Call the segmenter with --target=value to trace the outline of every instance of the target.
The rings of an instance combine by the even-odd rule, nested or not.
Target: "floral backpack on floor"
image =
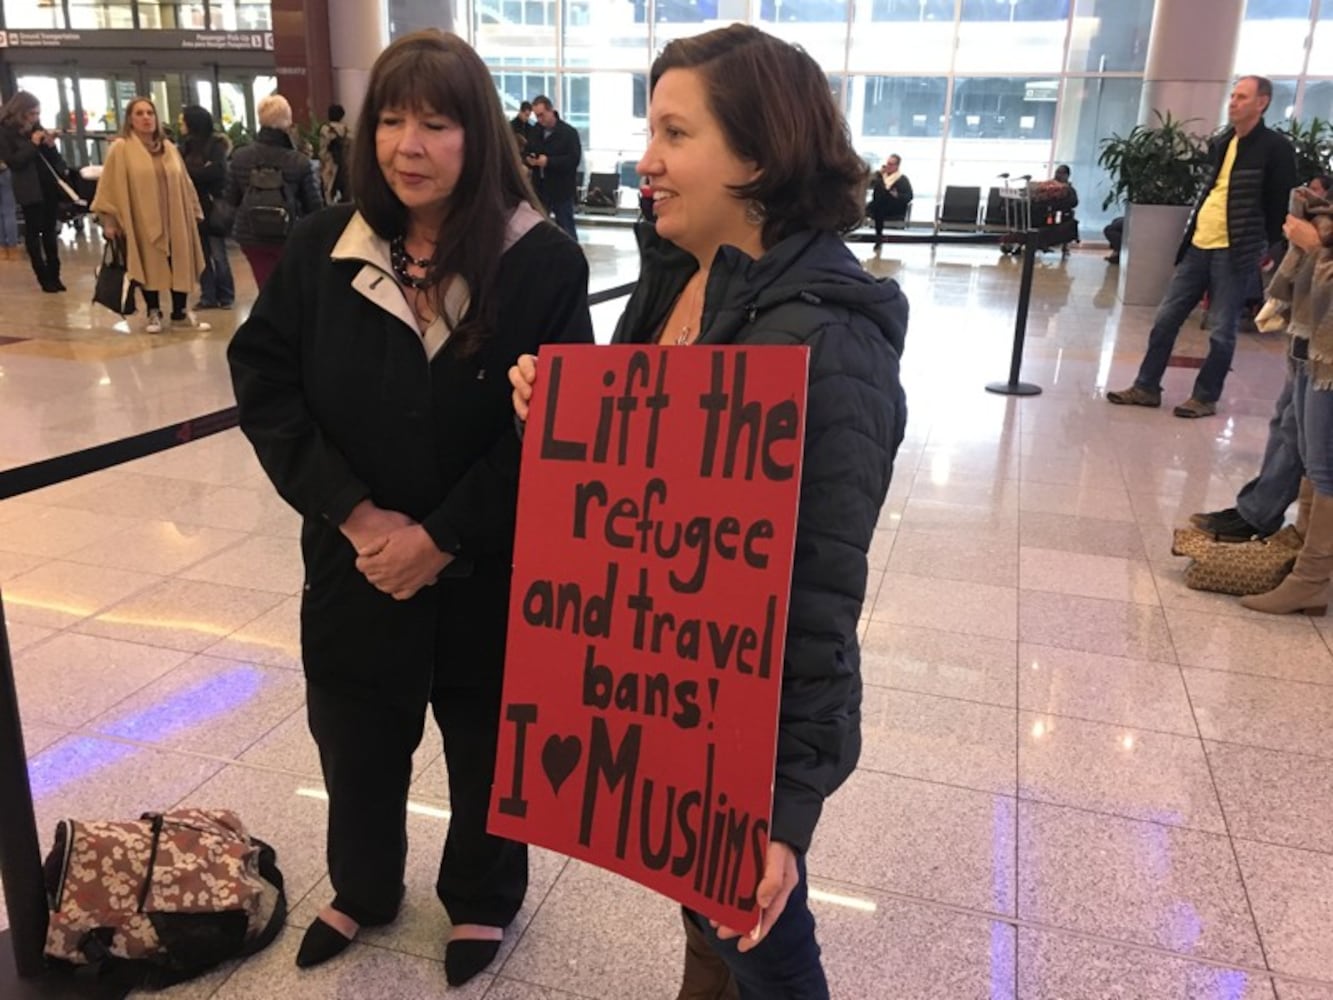
[[[287,901],[272,847],[249,835],[234,812],[187,809],[143,815],[139,821],[118,822],[65,820],[58,823],[54,845],[44,864],[50,914],[45,950],[48,957],[77,965],[92,965],[142,987],[158,988],[200,975],[225,960],[251,955],[268,945],[283,927]]]

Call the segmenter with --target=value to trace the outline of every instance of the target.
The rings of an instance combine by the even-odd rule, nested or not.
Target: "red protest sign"
[[[495,834],[537,844],[616,871],[740,931],[756,923],[754,891],[762,875],[771,813],[779,698],[802,457],[808,354],[806,348],[691,348],[571,346],[545,349],[525,435],[500,741],[488,829]]]

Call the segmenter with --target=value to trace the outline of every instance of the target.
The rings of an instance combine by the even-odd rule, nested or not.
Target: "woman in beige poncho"
[[[148,315],[146,332],[159,333],[163,327],[161,292],[171,291],[171,322],[208,330],[208,324],[200,323],[186,308],[189,293],[196,288],[206,263],[197,224],[203,215],[185,164],[174,146],[166,139],[153,101],[137,96],[127,106],[120,139],[109,150],[91,209],[99,215],[105,239],[125,239],[128,276],[143,289]]]

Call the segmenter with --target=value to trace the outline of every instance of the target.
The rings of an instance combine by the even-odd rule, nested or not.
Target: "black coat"
[[[1229,242],[1233,267],[1238,270],[1248,269],[1258,264],[1268,247],[1282,239],[1282,227],[1287,213],[1290,192],[1298,183],[1294,151],[1289,141],[1260,122],[1251,132],[1239,140],[1229,182],[1226,211]],[[1208,155],[1209,167],[1205,181],[1196,199],[1177,257],[1178,264],[1192,242],[1199,212],[1216,181],[1235,130],[1228,128],[1209,141]]]
[[[0,125],[0,160],[7,164],[12,176],[15,200],[19,206],[56,200],[47,194],[55,185],[44,185],[42,174],[46,169],[39,161],[39,157],[45,156],[49,162],[55,161],[63,165],[62,161],[51,147],[42,148],[32,142],[29,137],[30,133],[22,131],[16,124]],[[56,170],[61,168],[54,163]]]
[[[353,206],[335,206],[297,224],[277,269],[227,351],[243,430],[280,495],[304,517],[301,543],[306,572],[301,615],[303,658],[307,674],[354,697],[416,709],[424,708],[437,658],[463,678],[502,668],[516,508],[520,444],[514,421],[507,371],[521,353],[535,353],[543,342],[592,342],[585,258],[574,242],[545,220],[519,239],[501,259],[498,328],[474,356],[464,359],[448,343],[428,362],[420,334],[387,308],[407,309],[384,257],[383,270],[359,257],[330,259],[354,215]],[[439,582],[400,602],[374,588],[355,568],[355,551],[338,527],[363,498],[417,519],[441,548],[459,553]]]
[[[262,127],[254,141],[236,150],[229,164],[225,197],[232,206],[239,206],[247,190],[251,170],[262,164],[280,167],[284,180],[284,192],[289,212],[296,220],[318,211],[324,204],[318,170],[319,164],[295,149],[289,135],[281,129]],[[237,212],[232,236],[240,243],[259,242],[250,230],[245,212]]]
[[[229,147],[228,142],[220,136],[214,135],[201,142],[192,138],[187,139],[179,149],[197,193],[203,214],[203,225],[207,225],[214,202],[224,197],[227,184]],[[196,142],[200,147],[196,156]]]
[[[755,261],[734,247],[723,247],[709,271],[699,344],[806,345],[811,349],[804,458],[782,687],[772,837],[806,851],[824,801],[853,771],[860,753],[861,676],[857,625],[866,593],[867,553],[891,477],[895,455],[904,433],[907,411],[898,373],[909,308],[895,281],[868,276],[838,237],[809,231],[784,240]],[[640,279],[616,331],[616,342],[652,342],[697,264],[694,259],[641,223],[639,229],[642,260]]]
[[[532,170],[534,182],[543,201],[548,207],[575,198],[577,184],[577,170],[582,157],[581,140],[577,130],[558,118],[556,124],[548,137],[540,126],[535,128],[529,138],[527,155],[546,155],[549,161],[545,167]]]
[[[915,196],[909,179],[904,175],[899,178],[891,188],[886,188],[883,171],[875,170],[870,183],[871,195],[870,214],[874,217],[889,220],[905,218],[909,205]]]

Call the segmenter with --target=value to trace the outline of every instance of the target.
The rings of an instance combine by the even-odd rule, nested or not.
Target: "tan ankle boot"
[[[686,951],[684,971],[681,987],[676,1000],[740,1000],[739,988],[727,965],[712,947],[708,939],[689,916],[682,911],[686,934]]]
[[[1333,496],[1312,491],[1309,516],[1303,544],[1293,569],[1278,587],[1264,594],[1241,597],[1241,605],[1252,610],[1273,614],[1302,613],[1313,616],[1324,616],[1327,610],[1329,582],[1333,574]]]
[[[1306,477],[1302,477],[1297,500],[1297,515],[1295,526],[1297,532],[1303,540],[1308,530],[1312,503],[1315,491],[1312,481]]]

